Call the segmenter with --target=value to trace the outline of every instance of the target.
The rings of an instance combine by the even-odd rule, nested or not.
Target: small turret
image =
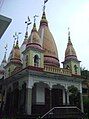
[[[36,17],[38,17],[36,14],[34,17],[34,21],[33,28],[32,28],[30,36],[28,41],[27,48],[29,45],[32,46],[36,47],[41,48],[41,40],[36,27]]]
[[[9,56],[7,65],[5,66],[6,72],[6,77],[8,77],[12,75],[14,71],[15,72],[17,72],[15,71],[19,69],[20,70],[22,66],[20,52],[20,50],[18,42],[18,35],[21,33],[16,34],[18,33],[15,33],[15,38],[12,50],[11,51]],[[15,42],[16,40],[16,44]]]
[[[31,33],[28,40],[28,43],[27,43],[25,51],[23,53],[24,58],[25,56],[24,60],[25,58],[23,65],[24,63],[24,67],[31,66],[41,68],[45,67],[44,66],[43,64],[44,60],[43,53],[44,51],[41,45],[41,41],[40,43],[41,39],[38,33],[36,26],[36,17],[38,17],[36,14],[34,17],[34,22],[33,27],[31,31]]]
[[[78,61],[76,53],[70,38],[70,32],[68,27],[68,40],[67,47],[65,51],[65,57],[64,62],[61,63],[63,63],[63,67],[71,70],[72,74],[79,75],[80,75],[80,61]]]

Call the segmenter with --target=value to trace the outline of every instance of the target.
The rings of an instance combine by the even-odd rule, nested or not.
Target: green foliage
[[[89,98],[88,97],[84,97],[83,101],[85,103],[83,104],[89,105]]]
[[[86,71],[84,67],[84,69],[81,68],[81,73],[82,77],[87,79],[89,76],[89,71],[87,69]]]
[[[69,92],[73,95],[77,95],[79,91],[78,90],[77,88],[72,85],[73,86],[69,86],[68,88]]]
[[[87,115],[88,119],[89,119],[89,97],[84,97],[83,99],[84,111]]]
[[[71,105],[74,105],[80,108],[80,94],[78,89],[72,85],[73,86],[69,86],[68,89],[70,95],[69,96],[69,100]]]

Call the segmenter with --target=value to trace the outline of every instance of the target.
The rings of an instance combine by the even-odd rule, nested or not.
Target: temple
[[[67,46],[65,50],[65,54],[63,64],[63,68],[60,67],[60,61],[58,55],[57,47],[53,36],[50,30],[46,16],[45,10],[44,8],[40,22],[39,29],[36,28],[36,21],[34,20],[33,26],[30,34],[28,37],[28,30],[26,30],[25,37],[23,42],[21,46],[19,46],[19,41],[18,37],[16,38],[9,56],[7,61],[6,58],[6,51],[0,67],[0,76],[2,83],[0,83],[0,87],[2,91],[1,109],[3,110],[4,114],[8,116],[19,115],[23,114],[24,115],[38,115],[42,116],[47,112],[52,109],[56,107],[60,107],[58,109],[63,107],[65,113],[66,108],[69,109],[70,106],[73,114],[76,106],[76,109],[81,111],[82,114],[83,110],[82,89],[82,84],[83,78],[81,77],[80,68],[80,61],[78,60],[76,52],[73,46],[72,41],[70,37],[70,31],[68,31],[68,38],[65,40],[68,40]],[[75,98],[73,98],[73,91],[77,92]],[[69,114],[72,116],[74,115]],[[29,24],[28,22],[27,25]]]

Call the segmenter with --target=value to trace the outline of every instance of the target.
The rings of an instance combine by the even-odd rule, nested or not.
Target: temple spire
[[[45,5],[48,1],[49,0],[44,0],[43,10],[43,14],[45,12],[45,8],[46,6]]]
[[[19,48],[19,46],[18,46],[18,39],[19,39],[19,36],[21,34],[21,32],[18,32],[19,33],[15,32],[15,35],[12,36],[14,37],[14,44],[13,44],[13,49],[14,47]],[[16,45],[15,45],[15,41],[16,41]],[[17,41],[16,41],[17,40]]]
[[[31,23],[31,21],[28,15],[28,19],[29,20],[25,21],[26,25],[26,28],[25,39],[29,38],[28,37],[28,27]]]
[[[45,10],[46,4],[48,0],[44,0],[43,11],[42,17],[40,22],[40,26],[44,25],[48,26],[48,20],[47,22],[46,17]]]
[[[7,50],[7,43],[5,47],[5,52],[4,57],[2,62],[6,62],[6,58]]]
[[[16,31],[15,34],[13,36],[14,39],[13,48],[15,47],[16,35]]]
[[[68,45],[72,45],[71,39],[70,36],[70,30],[68,26]]]
[[[36,18],[39,16],[35,15],[34,16],[34,20],[33,29],[36,30]]]
[[[70,40],[70,30],[68,26],[68,43]]]

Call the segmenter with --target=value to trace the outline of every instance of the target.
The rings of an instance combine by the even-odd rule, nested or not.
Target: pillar
[[[66,104],[69,105],[70,104],[69,99],[69,92],[70,91],[66,90]]]
[[[32,88],[26,88],[26,111],[27,115],[31,115],[31,111],[32,103]]]
[[[82,89],[82,84],[80,84],[80,99],[81,107],[81,111],[84,112],[83,106],[83,102]]]
[[[52,83],[49,83],[49,85],[50,89],[49,87],[50,93],[50,109],[52,109]]]
[[[63,105],[67,104],[66,103],[66,92],[64,88],[63,90]]]
[[[81,102],[80,100],[81,104],[81,111],[84,112],[83,107],[83,100],[82,93],[80,93],[80,98]]]
[[[67,92],[67,105],[71,104],[69,102],[69,92]]]
[[[48,89],[50,90],[50,110],[52,107],[52,88]]]

